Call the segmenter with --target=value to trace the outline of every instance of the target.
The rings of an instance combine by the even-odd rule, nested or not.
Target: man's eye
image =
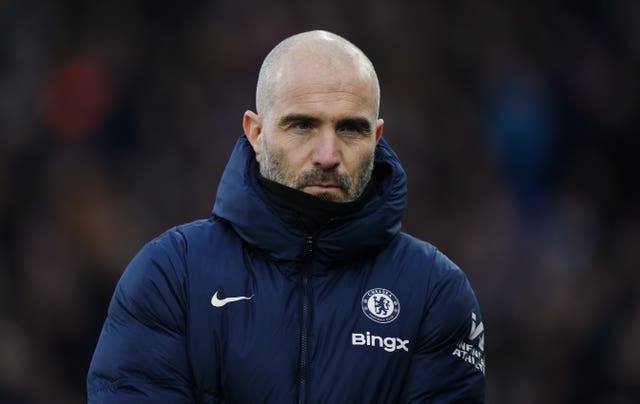
[[[357,132],[357,133],[361,132],[361,129],[359,127],[353,126],[345,126],[340,129],[344,132]]]
[[[358,119],[350,119],[342,122],[337,126],[337,130],[341,133],[347,136],[367,136],[371,134],[369,124],[364,120]]]
[[[307,130],[312,128],[311,124],[308,122],[299,122],[294,125],[293,125],[295,129],[302,130]]]
[[[353,136],[364,136],[369,134],[370,133],[366,130],[360,127],[354,126],[347,126],[340,128],[338,131],[346,135]]]

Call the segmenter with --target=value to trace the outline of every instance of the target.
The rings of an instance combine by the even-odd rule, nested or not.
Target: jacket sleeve
[[[88,400],[92,403],[143,403],[147,402],[178,403],[193,402],[191,375],[185,339],[186,279],[181,251],[184,241],[178,234],[169,232],[146,245],[134,258],[124,272],[116,288],[91,362],[87,380]]]
[[[436,279],[430,287],[427,305],[409,372],[404,388],[402,402],[437,403],[483,403],[485,394],[484,328],[477,300],[464,273],[442,254],[438,252],[434,262],[433,273]]]

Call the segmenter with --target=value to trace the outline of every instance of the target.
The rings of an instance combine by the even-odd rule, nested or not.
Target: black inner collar
[[[293,210],[299,213],[304,217],[312,220],[314,225],[323,225],[333,218],[345,216],[361,210],[370,199],[374,192],[373,181],[369,181],[361,196],[352,202],[334,202],[325,200],[286,186],[270,180],[264,177],[256,169],[256,176],[258,181],[271,199],[280,206]]]

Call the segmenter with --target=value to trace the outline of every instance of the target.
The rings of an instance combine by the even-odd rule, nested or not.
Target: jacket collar
[[[212,213],[228,221],[245,242],[263,251],[275,260],[295,262],[305,259],[305,244],[311,235],[313,242],[313,261],[334,265],[359,257],[388,243],[400,230],[401,219],[406,203],[406,176],[397,157],[385,140],[381,139],[376,148],[374,170],[375,194],[359,211],[333,220],[314,234],[307,234],[304,223],[299,213],[272,202],[258,182],[255,174],[257,167],[255,155],[247,138],[243,135],[238,140],[220,181]]]

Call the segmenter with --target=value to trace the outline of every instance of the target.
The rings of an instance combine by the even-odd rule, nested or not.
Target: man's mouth
[[[307,186],[313,187],[328,188],[342,188],[338,185],[333,183],[314,183],[316,184],[311,184]]]
[[[305,186],[303,189],[307,192],[314,194],[316,193],[327,192],[332,192],[341,191],[342,189],[339,185],[333,184],[312,184]]]
[[[300,185],[298,189],[308,193],[315,194],[329,193],[333,194],[342,193],[346,193],[349,188],[348,179],[345,175],[341,175],[338,173],[316,171],[303,174],[300,179]]]

